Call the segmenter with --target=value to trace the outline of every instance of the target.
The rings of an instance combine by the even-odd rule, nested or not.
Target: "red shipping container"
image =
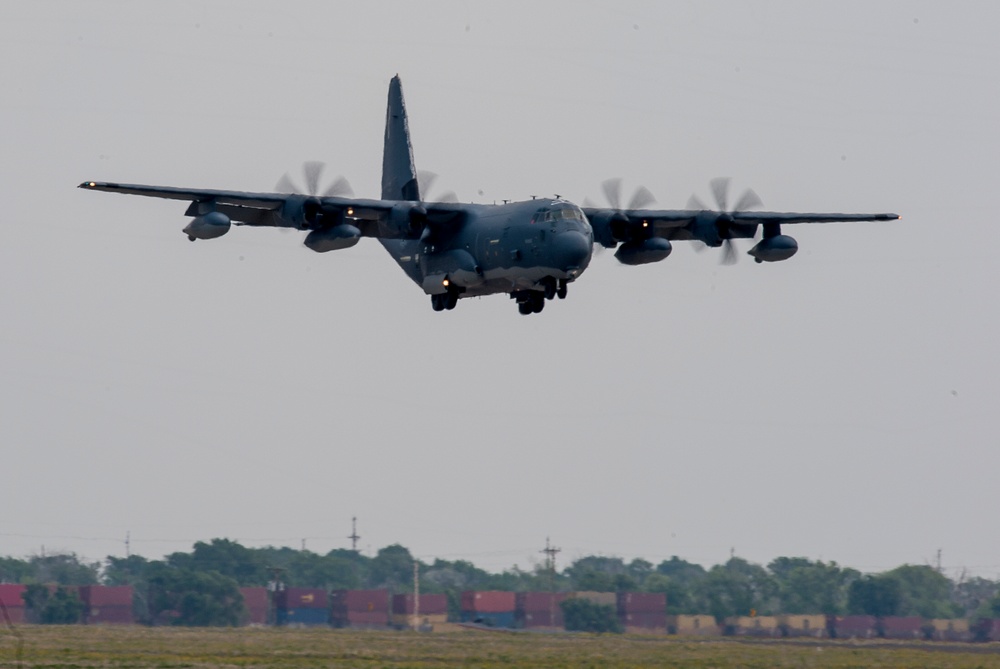
[[[365,612],[377,612],[389,614],[389,590],[379,589],[377,590],[336,590],[331,593],[332,605],[333,610],[338,611]]]
[[[517,620],[517,624],[522,627],[527,629],[534,628],[564,628],[564,619],[561,607],[557,607],[555,611],[546,610],[538,611],[518,611]]]
[[[666,595],[663,593],[639,593],[628,592],[617,594],[617,606],[619,613],[661,613],[666,614]]]
[[[836,638],[867,638],[875,636],[876,626],[876,619],[871,616],[865,616],[853,616],[837,617],[833,622],[833,627],[835,632]]]
[[[885,638],[896,639],[907,639],[922,638],[923,635],[924,619],[917,617],[886,617],[879,620],[879,628],[882,634]]]
[[[91,607],[85,614],[85,620],[86,624],[133,624],[134,620],[132,605],[130,604],[126,606],[113,606]]]
[[[133,600],[133,586],[106,586],[92,585],[90,586],[81,586],[78,591],[79,598],[88,607],[124,606],[131,607]]]
[[[521,611],[539,611],[560,610],[560,603],[567,598],[567,593],[533,592],[523,592],[515,595],[516,610]]]
[[[444,615],[448,613],[448,607],[447,596],[443,594],[421,594],[419,600],[419,613],[423,615]],[[393,596],[392,605],[392,611],[394,614],[409,615],[414,613],[415,596],[412,594],[398,594]]]
[[[270,598],[267,589],[263,587],[241,587],[240,592],[243,597],[245,606],[249,614],[247,622],[250,624],[262,625],[267,623],[268,613],[270,609]]]
[[[296,609],[303,608],[324,609],[329,607],[329,601],[326,591],[322,589],[310,588],[297,588],[293,587],[276,592],[276,602],[278,608],[287,609]]]
[[[516,607],[515,593],[503,591],[462,591],[461,596],[461,611],[488,613],[494,613],[513,612]]]
[[[12,584],[0,584],[0,599],[8,609],[15,608],[23,608],[25,604],[23,600],[23,594],[26,589],[26,585]]]
[[[659,613],[628,613],[620,617],[622,624],[626,627],[665,631],[667,626],[666,621],[666,611]]]

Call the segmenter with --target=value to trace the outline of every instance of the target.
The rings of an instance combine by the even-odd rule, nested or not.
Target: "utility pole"
[[[549,537],[546,537],[546,548],[539,552],[546,554],[546,569],[549,573],[550,589],[550,593],[555,591],[554,581],[555,579],[555,560],[556,554],[560,552],[560,548],[551,545]]]
[[[285,588],[281,576],[282,572],[287,571],[282,567],[270,566],[265,568],[271,573],[272,579],[268,587],[270,598],[270,605],[268,615],[268,623],[277,626],[277,593]]]
[[[125,540],[125,546],[126,558],[130,558],[130,532],[127,530]]]
[[[419,581],[419,562],[415,559],[413,564],[414,576],[414,599],[413,608],[412,627],[414,631],[419,631],[419,600],[420,596]]]
[[[942,549],[939,548],[937,551],[936,564],[936,568],[939,574],[942,572]]]
[[[352,540],[352,551],[357,552],[357,542],[361,537],[357,534],[356,527],[356,517],[352,517],[352,534],[348,538]]]

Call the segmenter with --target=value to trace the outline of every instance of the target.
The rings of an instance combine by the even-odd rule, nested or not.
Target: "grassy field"
[[[182,629],[178,628],[25,626],[18,629],[24,644],[19,666],[16,637],[9,631],[0,632],[0,666],[57,669],[101,667],[156,669],[216,667],[249,668],[390,668],[479,667],[484,668],[689,667],[712,667],[909,668],[913,667],[1000,668],[1000,644],[902,644],[867,642],[736,641],[732,640],[691,641],[668,637],[515,634],[474,631],[437,634],[321,630],[259,629]]]

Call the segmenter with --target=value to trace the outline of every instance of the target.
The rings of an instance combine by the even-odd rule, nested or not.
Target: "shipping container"
[[[666,632],[666,621],[667,615],[663,612],[658,612],[654,613],[635,613],[619,614],[619,621],[625,626],[649,628],[661,628]]]
[[[516,607],[516,598],[515,593],[503,591],[462,591],[461,596],[461,611],[486,613],[503,612],[513,612]]]
[[[389,625],[389,620],[390,616],[388,611],[334,611],[331,617],[331,622],[335,627],[342,628],[348,627],[353,628],[383,628]]]
[[[389,592],[385,588],[375,590],[336,590],[331,593],[331,608],[336,611],[369,612],[389,613]]]
[[[294,587],[281,590],[276,593],[276,607],[279,609],[306,609],[306,608],[327,610],[329,607],[329,599],[325,590],[314,588],[299,588]]]
[[[460,615],[460,622],[473,623],[491,627],[502,628],[514,628],[516,623],[515,611],[511,611],[497,612],[462,611]]]
[[[668,633],[682,635],[701,635],[712,636],[719,635],[721,631],[713,616],[705,615],[676,615],[667,617],[667,621]]]
[[[779,625],[783,636],[790,637],[823,637],[827,635],[827,619],[825,615],[819,614],[795,614],[793,615],[784,615],[778,616]]]
[[[661,613],[666,614],[666,595],[663,593],[643,593],[623,592],[617,594],[617,608],[620,613]]]
[[[877,636],[876,627],[876,619],[872,616],[865,616],[850,616],[836,617],[831,620],[832,636],[836,638],[844,639],[855,638],[871,638]]]
[[[515,594],[515,609],[519,611],[541,611],[556,610],[560,609],[560,603],[569,597],[569,593],[535,592],[524,592]]]
[[[932,631],[932,636],[934,640],[951,641],[970,641],[973,637],[971,628],[968,620],[962,619],[933,619],[928,621],[928,625]]]
[[[23,598],[23,594],[26,589],[26,585],[12,584],[0,584],[0,599],[7,608],[23,608],[25,605]]]
[[[85,609],[84,623],[89,625],[100,624],[134,624],[134,617],[132,604],[125,605],[92,607]]]
[[[240,587],[240,592],[243,597],[248,616],[245,624],[256,625],[263,625],[268,623],[268,614],[271,608],[270,601],[270,594],[265,587]]]
[[[10,623],[15,625],[24,624],[26,621],[26,607],[20,606],[13,607],[9,606],[6,608]],[[0,628],[2,628],[7,622],[0,617]]]
[[[920,639],[926,637],[925,628],[925,620],[920,617],[885,617],[878,620],[876,627],[880,636],[889,639]]]
[[[276,612],[277,624],[284,626],[322,626],[330,624],[329,612],[324,608],[319,608],[307,607],[305,608],[278,608]]]
[[[448,606],[447,595],[443,594],[421,594],[419,598],[419,614],[438,615],[448,613]],[[413,594],[398,594],[393,596],[392,601],[392,612],[395,614],[412,614],[414,611],[415,597]]]
[[[579,591],[581,592],[570,593],[569,596],[589,601],[594,604],[611,606],[617,608],[617,594],[612,592]]]
[[[555,610],[531,611],[517,610],[515,616],[516,625],[518,628],[531,629],[547,628],[558,629],[564,629],[565,625],[562,608],[557,606]]]
[[[110,586],[90,585],[78,587],[78,595],[81,601],[88,607],[105,607],[109,606],[120,607],[126,606],[131,608],[133,601],[133,586]]]
[[[725,619],[725,633],[738,636],[767,637],[775,637],[781,634],[777,618],[773,616],[738,616]]]

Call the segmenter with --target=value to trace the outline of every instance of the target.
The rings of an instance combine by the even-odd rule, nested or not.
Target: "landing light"
[[[443,287],[447,287],[451,284],[450,283],[449,279],[445,278],[442,282]]]
[[[647,228],[649,225],[648,221],[644,220],[642,224],[643,228]]]
[[[95,187],[96,185],[96,183],[92,181],[93,182],[89,182],[89,186],[91,187]]]
[[[349,216],[353,216],[354,212],[353,208],[348,208],[347,211],[347,215]]]

